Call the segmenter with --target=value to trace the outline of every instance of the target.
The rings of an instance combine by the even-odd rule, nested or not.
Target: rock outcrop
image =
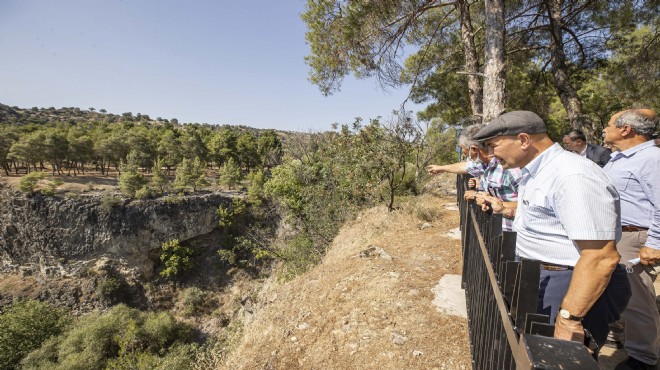
[[[185,240],[211,232],[218,224],[216,210],[219,205],[229,205],[234,197],[231,193],[207,193],[150,200],[131,200],[104,194],[46,197],[39,194],[29,195],[18,193],[4,192],[0,197],[0,271],[28,274],[61,275],[75,274],[76,269],[85,268],[102,256],[123,261],[147,278],[152,276],[162,242],[174,239]]]

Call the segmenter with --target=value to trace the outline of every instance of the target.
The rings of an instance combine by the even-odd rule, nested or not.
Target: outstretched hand
[[[427,167],[427,173],[431,175],[439,174],[440,173],[445,172],[443,169],[442,171],[442,167],[438,165],[430,165],[428,166]]]

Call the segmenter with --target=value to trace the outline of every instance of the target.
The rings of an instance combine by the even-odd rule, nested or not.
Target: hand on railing
[[[500,214],[505,208],[503,203],[500,199],[490,195],[484,194],[480,198],[480,200],[477,204],[481,205],[482,210],[485,211],[492,210],[493,213]]]
[[[582,321],[578,321],[565,319],[558,315],[555,323],[555,327],[554,338],[584,343],[584,328],[581,322]]]
[[[477,197],[477,191],[473,190],[469,190],[464,193],[464,199],[469,201],[470,200],[475,200]]]
[[[473,177],[468,180],[468,188],[473,189],[477,188],[479,186],[479,182],[478,178]]]

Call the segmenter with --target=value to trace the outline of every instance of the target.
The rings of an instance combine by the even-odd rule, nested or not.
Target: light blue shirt
[[[651,140],[621,152],[612,153],[610,161],[603,168],[616,187],[621,197],[621,225],[644,227],[649,229],[646,246],[655,249],[660,249],[660,150]]]
[[[523,176],[518,189],[519,198],[513,230],[517,232],[516,252],[519,256],[556,264],[574,266],[580,256],[580,251],[574,240],[617,240],[621,237],[619,196],[614,186],[603,170],[596,163],[565,150],[555,143],[522,168]]]

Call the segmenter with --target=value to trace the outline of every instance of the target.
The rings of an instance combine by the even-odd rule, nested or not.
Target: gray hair
[[[623,113],[615,120],[614,125],[619,128],[623,127],[627,125],[631,127],[636,134],[647,137],[648,138],[652,137],[656,130],[657,123],[657,119],[654,117],[649,117],[633,110],[631,111],[627,111]]]
[[[487,125],[481,124],[474,124],[464,128],[461,133],[458,139],[458,144],[467,147],[475,146],[479,148],[485,148],[485,143],[474,140],[474,138],[479,131]]]

